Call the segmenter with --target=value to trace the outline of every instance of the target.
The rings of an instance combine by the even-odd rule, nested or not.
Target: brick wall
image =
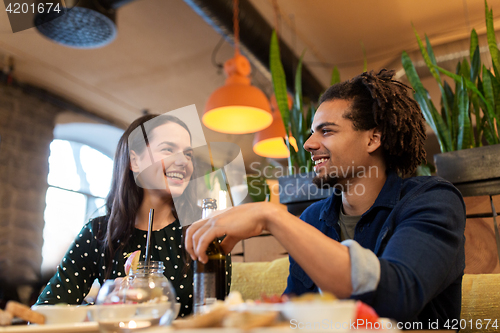
[[[0,84],[0,241],[0,280],[10,284],[18,285],[36,282],[40,279],[41,252],[43,241],[43,235],[45,200],[47,186],[49,146],[53,138],[53,132],[55,117],[62,109],[24,92],[21,88]]]

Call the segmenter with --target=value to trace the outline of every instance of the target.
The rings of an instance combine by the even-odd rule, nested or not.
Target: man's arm
[[[225,251],[229,252],[239,240],[258,235],[264,230],[270,231],[282,245],[311,278],[321,290],[330,292],[341,298],[347,298],[352,294],[351,273],[351,266],[348,248],[325,235],[320,231],[291,214],[270,203],[253,203],[235,207],[222,214],[195,223],[188,228],[186,239],[186,249],[195,261],[198,257],[202,262],[206,262],[207,258],[205,251],[209,243],[216,237],[226,236],[222,244]]]

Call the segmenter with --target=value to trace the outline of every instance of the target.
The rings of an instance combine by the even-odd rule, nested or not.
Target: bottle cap
[[[216,210],[217,208],[217,200],[213,198],[205,198],[207,199],[203,199],[202,208],[203,209],[212,209]]]

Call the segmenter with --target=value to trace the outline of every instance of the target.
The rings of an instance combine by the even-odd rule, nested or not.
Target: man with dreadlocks
[[[318,186],[335,186],[336,192],[331,196],[308,207],[299,219],[269,203],[256,203],[239,206],[212,218],[196,222],[187,230],[186,247],[193,259],[208,260],[204,250],[212,239],[226,235],[222,245],[225,251],[230,251],[239,240],[260,234],[264,230],[271,232],[290,254],[290,272],[285,294],[300,294],[322,290],[334,293],[337,297],[359,299],[372,306],[380,316],[389,317],[402,322],[418,322],[425,328],[444,327],[447,320],[459,319],[461,307],[461,284],[465,262],[464,248],[465,208],[460,192],[448,182],[438,177],[410,177],[425,158],[423,147],[425,136],[424,120],[416,102],[407,95],[407,86],[392,79],[393,71],[382,70],[378,73],[364,73],[350,80],[330,87],[323,95],[313,121],[311,135],[303,147],[311,154],[317,175],[314,181]]]

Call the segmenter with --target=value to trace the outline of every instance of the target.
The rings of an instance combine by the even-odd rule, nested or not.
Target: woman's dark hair
[[[118,251],[124,247],[134,232],[136,215],[143,198],[144,190],[136,184],[133,172],[130,168],[130,150],[134,150],[138,154],[142,154],[152,137],[152,129],[167,123],[176,123],[183,127],[189,134],[191,139],[191,133],[185,123],[175,116],[167,115],[145,115],[132,122],[119,140],[115,155],[111,187],[106,201],[107,215],[106,229],[101,229],[99,233],[108,259],[106,276],[109,277],[112,259]],[[175,217],[182,216],[191,216],[200,211],[195,202],[196,193],[195,182],[190,182],[178,203],[177,208],[179,212],[173,206],[173,213]],[[193,177],[195,177],[195,160],[193,159]],[[134,131],[137,127],[141,129]]]
[[[426,138],[424,120],[422,113],[416,101],[408,96],[407,89],[411,88],[398,81],[392,79],[395,71],[383,69],[377,74],[373,71],[363,73],[350,80],[331,86],[320,98],[320,103],[337,99],[352,101],[350,110],[344,113],[343,117],[352,121],[355,130],[369,130],[375,128],[380,129],[382,136],[382,148],[387,169],[397,171],[404,177],[412,175],[418,166],[425,160],[426,154],[424,148],[424,142]]]

